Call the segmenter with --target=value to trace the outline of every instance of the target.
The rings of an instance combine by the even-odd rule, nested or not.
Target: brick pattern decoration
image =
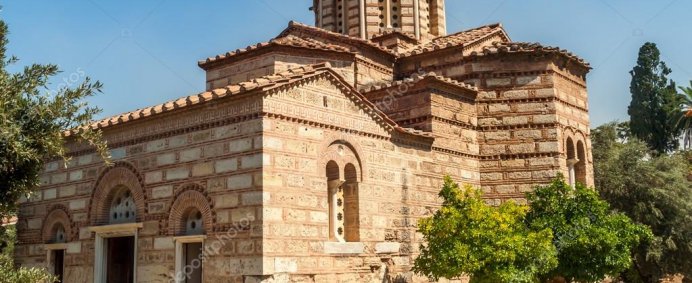
[[[206,195],[202,186],[195,184],[182,185],[179,191],[170,207],[168,223],[168,234],[171,236],[176,236],[185,235],[185,223],[189,213],[195,209],[199,211],[202,215],[202,221],[205,233],[213,232],[214,222],[216,216],[213,210],[212,202],[207,195]]]
[[[91,199],[91,203],[89,215],[90,224],[95,226],[109,224],[109,211],[115,193],[124,188],[128,189],[132,194],[136,207],[136,222],[142,222],[147,212],[146,205],[146,196],[144,192],[143,180],[141,176],[133,165],[127,162],[118,162],[113,166],[105,169],[97,180]]]
[[[41,234],[42,235],[41,239],[43,243],[52,243],[57,230],[58,225],[62,226],[64,230],[65,234],[65,242],[69,242],[76,238],[76,234],[72,234],[75,230],[69,214],[69,210],[65,206],[61,205],[54,205],[49,211],[43,222],[43,226]]]

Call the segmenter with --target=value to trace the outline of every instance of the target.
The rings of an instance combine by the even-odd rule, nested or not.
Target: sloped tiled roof
[[[487,25],[441,37],[434,38],[432,41],[424,43],[412,49],[401,54],[404,57],[417,55],[428,52],[445,49],[447,48],[461,46],[467,46],[471,44],[493,35],[500,34],[508,41],[511,41],[500,23]]]
[[[283,37],[279,37],[266,42],[255,44],[242,49],[239,49],[215,56],[216,57],[210,57],[205,60],[198,61],[198,65],[203,68],[209,66],[210,64],[230,59],[238,55],[247,53],[256,50],[274,46],[287,46],[308,49],[341,52],[351,52],[347,48],[337,45],[324,43],[315,39],[307,38],[303,38],[291,35],[288,35]]]
[[[538,43],[516,42],[509,42],[505,43],[501,42],[496,42],[491,46],[487,46],[483,48],[482,52],[472,52],[469,56],[482,56],[506,53],[533,53],[556,54],[562,55],[572,60],[585,67],[590,69],[589,63],[577,56],[567,50],[556,47],[548,46],[544,46]]]
[[[423,75],[419,75],[413,76],[409,78],[388,83],[379,84],[375,84],[363,87],[362,91],[367,93],[370,92],[377,91],[406,84],[416,84],[422,81],[436,81],[441,83],[473,92],[477,92],[478,91],[477,87],[461,82],[455,80],[447,77],[437,75],[431,72]]]
[[[138,120],[188,107],[234,95],[247,92],[258,89],[267,90],[275,88],[321,74],[328,73],[342,81],[344,85],[350,88],[356,96],[372,109],[373,113],[381,118],[384,122],[398,132],[429,138],[433,137],[428,133],[408,128],[404,128],[399,126],[382,112],[377,109],[371,102],[349,84],[336,72],[331,69],[330,63],[321,63],[319,64],[303,66],[279,73],[258,78],[245,82],[235,84],[190,96],[184,97],[161,104],[128,112],[97,121],[89,125],[92,129],[101,129]],[[64,136],[70,136],[75,133],[72,131],[66,131]]]
[[[280,34],[277,38],[286,36],[290,34],[294,30],[299,30],[306,31],[314,33],[330,38],[332,38],[336,41],[340,41],[352,44],[366,47],[380,51],[388,55],[395,56],[398,54],[371,41],[363,39],[358,37],[354,37],[330,31],[316,27],[308,25],[293,21],[291,21],[286,29],[280,33]],[[333,43],[328,45],[334,45]]]

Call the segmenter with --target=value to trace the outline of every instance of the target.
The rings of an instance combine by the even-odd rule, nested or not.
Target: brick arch
[[[200,211],[202,215],[204,229],[205,233],[209,233],[213,231],[215,216],[212,203],[211,201],[204,191],[203,187],[197,184],[188,184],[181,187],[175,197],[169,211],[168,228],[168,234],[173,236],[184,235],[186,216],[191,209],[196,209]]]
[[[136,222],[142,222],[147,212],[146,205],[146,196],[144,192],[143,180],[141,176],[133,165],[127,162],[118,162],[114,165],[106,168],[100,175],[96,182],[95,188],[92,193],[89,219],[92,226],[109,224],[109,210],[115,193],[123,189],[129,190],[133,197],[136,208]]]
[[[75,229],[70,216],[69,211],[66,206],[60,205],[54,205],[49,211],[44,220],[42,229],[41,236],[42,243],[51,243],[53,237],[56,231],[57,225],[61,225],[65,232],[66,237],[65,241],[68,242],[72,241],[75,237],[74,233]]]
[[[353,143],[350,138],[343,136],[339,136],[338,138],[328,141],[321,146],[320,150],[323,154],[320,156],[317,169],[319,176],[326,176],[327,163],[331,161],[336,162],[341,171],[341,176],[344,176],[343,171],[347,164],[353,164],[355,167],[359,182],[363,182],[365,177],[363,173],[364,171],[364,165],[359,155],[360,149],[357,144]],[[349,150],[351,154],[341,156],[336,149],[338,145],[344,145]]]

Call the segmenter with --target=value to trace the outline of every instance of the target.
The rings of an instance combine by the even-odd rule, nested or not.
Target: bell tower
[[[320,28],[335,32],[370,40],[374,35],[387,31],[397,31],[408,34],[420,40],[446,35],[445,10],[444,0],[313,0],[313,10],[315,14],[315,25]]]

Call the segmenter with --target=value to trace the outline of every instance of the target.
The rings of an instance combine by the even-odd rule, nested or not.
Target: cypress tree
[[[659,153],[664,153],[676,149],[678,145],[679,130],[676,126],[674,114],[676,108],[676,91],[674,82],[667,77],[672,71],[660,58],[660,52],[654,43],[647,42],[640,49],[637,64],[630,73],[632,77],[630,88],[632,99],[628,109],[630,117],[630,129],[633,136],[643,141],[652,149]]]

